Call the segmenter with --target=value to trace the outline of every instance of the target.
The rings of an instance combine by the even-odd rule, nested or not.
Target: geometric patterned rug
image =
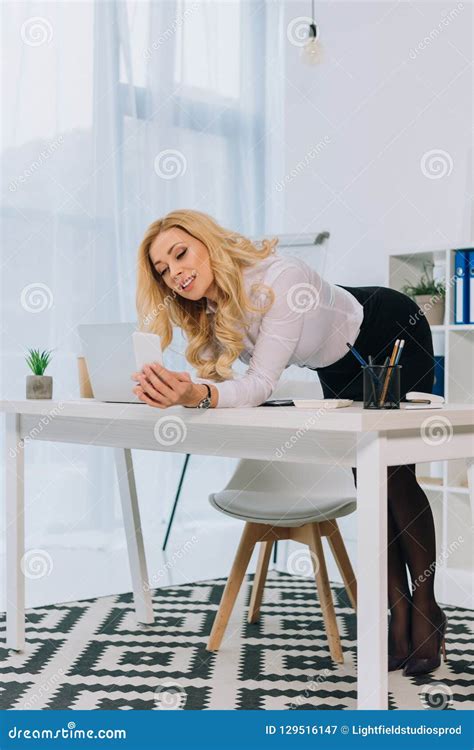
[[[225,578],[157,589],[152,592],[156,623],[149,625],[136,624],[131,593],[34,608],[27,611],[27,647],[21,654],[5,649],[5,614],[0,614],[0,709],[164,710],[249,709],[261,710],[356,709],[356,619],[342,586],[332,585],[345,662],[341,665],[331,662],[314,580],[271,570],[268,575],[259,623],[246,623],[252,576],[246,577],[219,653],[206,652],[206,644],[225,583]],[[444,605],[449,621],[447,636],[447,662],[430,675],[406,679],[400,671],[389,673],[389,707],[393,709],[468,709],[474,707],[473,665],[474,619],[472,611]]]

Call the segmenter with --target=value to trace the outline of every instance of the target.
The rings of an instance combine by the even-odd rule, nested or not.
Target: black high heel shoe
[[[409,658],[404,667],[403,676],[412,676],[426,674],[438,668],[441,663],[441,654],[442,652],[444,661],[446,661],[446,643],[445,638],[448,621],[445,612],[442,610],[442,624],[436,629],[439,639],[438,647],[436,656],[423,658],[414,656]]]
[[[410,654],[404,657],[399,657],[393,656],[389,654],[388,657],[388,672],[395,671],[402,668],[406,665],[410,658]]]

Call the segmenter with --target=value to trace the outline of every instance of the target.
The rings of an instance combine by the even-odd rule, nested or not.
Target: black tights
[[[389,467],[387,478],[388,516],[388,604],[390,611],[389,638],[389,653],[394,656],[405,656],[410,653],[417,657],[429,657],[435,655],[438,641],[436,629],[441,623],[441,611],[435,600],[434,589],[435,559],[436,551],[434,521],[429,501],[416,479],[414,464]],[[357,485],[357,470],[353,468],[354,480]],[[411,578],[411,592],[407,575],[407,567]]]

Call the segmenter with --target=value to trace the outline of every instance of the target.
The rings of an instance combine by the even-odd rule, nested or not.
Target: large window
[[[193,207],[214,214],[223,224],[257,237],[265,229],[263,140],[266,65],[265,2],[199,2],[99,0],[79,3],[38,1],[31,3],[9,3],[3,8],[4,106],[2,116],[2,331],[1,352],[4,398],[23,398],[27,372],[25,356],[29,347],[54,350],[49,372],[54,378],[54,399],[78,398],[77,356],[82,353],[77,324],[135,320],[136,251],[148,224],[174,207]],[[68,545],[109,547],[114,545],[113,529],[118,531],[118,544],[123,545],[115,472],[111,451],[71,445],[51,445],[45,442],[29,445],[27,544],[68,549]],[[141,502],[147,533],[155,534],[172,501],[182,460],[179,454],[140,456]],[[202,499],[225,481],[225,461],[216,462],[216,470],[193,479],[193,489]],[[155,167],[161,154],[170,150],[181,153],[184,167],[175,179],[165,179]],[[180,343],[168,359],[171,369],[185,369]],[[197,514],[211,514],[203,502]],[[155,498],[161,498],[158,516]]]
[[[265,151],[263,146],[266,80],[265,31],[265,5],[264,1],[196,2],[188,0],[160,3],[133,2],[129,0],[117,8],[120,36],[118,73],[120,85],[121,112],[130,119],[135,132],[139,131],[141,123],[154,123],[146,141],[184,152],[188,168],[192,161],[194,180],[190,190],[191,172],[180,183],[168,184],[164,202],[169,206],[174,198],[179,205],[192,200],[242,231],[258,233],[265,229],[264,191]],[[125,124],[124,139],[133,132]]]

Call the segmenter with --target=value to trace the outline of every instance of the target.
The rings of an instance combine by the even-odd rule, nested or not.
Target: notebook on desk
[[[445,402],[444,396],[422,392],[411,391],[406,394],[405,400],[402,404],[403,408],[408,410],[417,409],[441,409]]]

